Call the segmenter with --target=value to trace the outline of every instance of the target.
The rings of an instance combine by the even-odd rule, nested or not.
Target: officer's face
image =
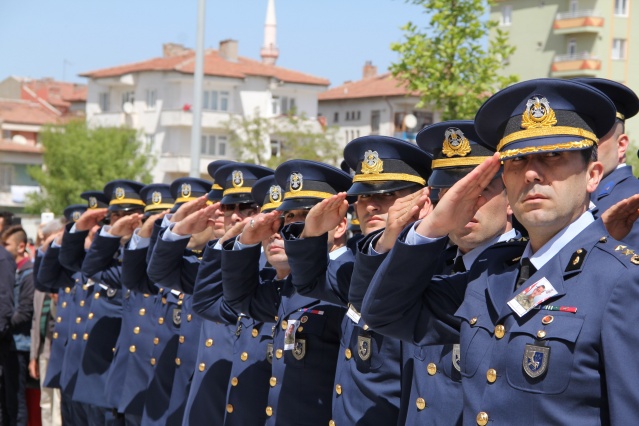
[[[598,162],[586,162],[581,153],[574,151],[566,151],[531,155],[504,161],[503,177],[510,205],[515,215],[529,233],[533,250],[537,250],[558,232],[575,220],[589,208],[589,194],[595,190],[602,176],[603,166]]]
[[[449,234],[451,241],[458,246],[461,252],[465,253],[471,250],[501,234],[508,231],[512,228],[509,218],[510,211],[504,185],[501,179],[498,177],[493,179],[489,185],[485,188],[480,198],[480,207],[471,221],[467,223],[464,227]],[[440,191],[440,198],[444,196],[448,190],[444,189]]]
[[[617,122],[609,132],[608,134],[599,140],[598,149],[598,161],[602,163],[604,168],[604,176],[606,176],[614,170],[619,164],[623,163],[628,145],[628,137],[623,132],[623,123]]]
[[[214,221],[213,232],[215,238],[220,238],[226,233],[224,213],[222,209],[219,208],[215,210],[212,220]]]
[[[408,195],[414,191],[414,187],[380,194],[373,194],[359,195],[355,206],[361,229],[363,234],[367,235],[372,232],[381,229],[385,227],[389,209],[397,199]]]
[[[276,269],[289,268],[288,263],[288,259],[284,249],[284,243],[280,234],[275,232],[268,240],[263,241],[263,246],[265,255],[268,262]]]
[[[227,231],[235,224],[240,222],[246,218],[255,215],[260,211],[258,207],[255,203],[249,202],[247,203],[231,204],[221,205],[221,209],[223,210],[224,220],[224,226]]]
[[[285,211],[283,215],[284,221],[284,225],[297,222],[304,222],[308,213],[310,209],[298,209],[296,210]]]

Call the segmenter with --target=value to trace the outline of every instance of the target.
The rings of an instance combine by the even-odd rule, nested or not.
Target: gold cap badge
[[[303,186],[303,176],[300,172],[295,172],[290,175],[289,183],[290,181],[290,191],[295,192],[297,192],[301,190]]]
[[[445,138],[443,142],[442,153],[448,157],[459,156],[463,157],[469,154],[471,151],[470,143],[461,130],[452,126],[445,131]]]
[[[232,173],[232,183],[235,188],[240,187],[242,187],[244,182],[243,178],[243,174],[242,171],[238,170],[234,170]]]
[[[378,151],[369,150],[365,152],[361,170],[362,174],[380,174],[383,170],[383,161],[379,157]]]
[[[525,110],[522,116],[522,120],[521,127],[524,129],[535,128],[550,127],[557,124],[557,120],[554,112],[550,106],[548,100],[544,97],[535,96],[527,101]]]

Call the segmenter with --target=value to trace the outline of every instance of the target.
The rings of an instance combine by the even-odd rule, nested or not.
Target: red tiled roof
[[[389,73],[385,73],[380,75],[363,79],[355,82],[348,82],[321,93],[317,96],[319,101],[378,97],[399,96],[416,95],[415,93],[411,93],[406,89],[405,84],[401,83],[397,80]]]
[[[9,123],[15,123],[36,125],[53,124],[59,123],[59,116],[39,103],[31,102],[20,100],[10,100],[2,99],[0,102],[0,120]]]
[[[87,93],[87,86],[83,84],[56,81],[48,78],[27,81],[22,83],[39,97],[55,107],[69,107],[71,102],[79,102],[86,101]],[[23,99],[31,100],[35,100],[30,93],[23,91]]]
[[[331,83],[326,79],[271,65],[267,65],[255,60],[239,56],[237,62],[229,61],[220,56],[218,50],[206,50],[204,61],[204,71],[206,75],[236,78],[245,78],[249,76],[257,76],[272,77],[288,83],[296,83],[325,86]],[[160,57],[140,62],[93,71],[81,74],[81,76],[95,79],[120,76],[126,74],[147,71],[174,71],[193,75],[195,63],[195,56],[193,50],[187,50],[184,54],[167,57]]]

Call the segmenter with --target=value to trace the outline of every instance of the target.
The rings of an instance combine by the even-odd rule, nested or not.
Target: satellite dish
[[[12,137],[12,141],[19,144],[26,145],[27,143],[27,139],[22,135],[17,134]]]
[[[130,102],[125,102],[122,106],[122,108],[125,114],[131,114],[133,111],[133,104]]]
[[[411,129],[415,128],[417,125],[417,120],[416,116],[412,114],[407,114],[404,118],[403,122],[406,128]]]

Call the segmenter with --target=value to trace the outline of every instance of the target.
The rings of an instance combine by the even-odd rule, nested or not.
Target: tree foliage
[[[324,128],[315,120],[310,120],[303,116],[296,116],[293,112],[287,115],[273,118],[262,117],[258,114],[248,117],[244,116],[234,117],[225,124],[230,136],[230,143],[239,161],[267,166],[273,168],[289,159],[302,159],[337,164],[341,155],[341,151],[336,139],[336,128]],[[279,155],[271,156],[271,141],[278,141],[280,145]]]
[[[29,173],[40,185],[43,191],[39,194],[29,194],[25,211],[32,213],[39,213],[47,209],[60,215],[67,205],[84,202],[80,197],[81,193],[88,190],[101,190],[108,181],[119,179],[131,179],[149,183],[151,177],[149,171],[154,162],[133,129],[108,127],[100,128],[89,128],[84,121],[74,121],[64,125],[47,127],[40,135],[43,148],[43,167],[30,167]]]
[[[509,46],[506,32],[500,29],[497,22],[485,19],[486,6],[492,4],[492,0],[411,0],[422,9],[425,15],[430,18],[429,24],[422,28],[411,21],[404,26],[405,39],[401,42],[391,44],[391,49],[401,55],[399,61],[391,65],[391,71],[395,77],[407,84],[408,89],[419,93],[421,98],[420,106],[431,105],[443,113],[443,120],[458,119],[472,119],[480,105],[493,93],[517,81],[514,75],[505,76],[500,73],[503,65],[514,52],[514,47]]]

